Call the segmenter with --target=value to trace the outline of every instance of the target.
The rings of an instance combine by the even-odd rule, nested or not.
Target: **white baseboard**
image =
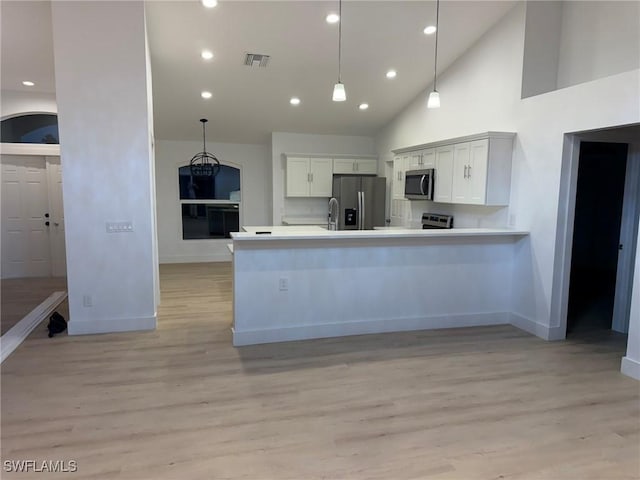
[[[636,360],[632,359],[626,356],[622,358],[621,367],[621,371],[623,374],[633,378],[640,381],[640,362]]]
[[[514,326],[545,340],[555,341],[556,340],[561,340],[565,338],[565,330],[559,326],[550,326],[539,323],[518,314],[511,312],[509,313],[510,319],[508,323]]]
[[[232,327],[234,346],[238,346],[299,340],[379,333],[420,330],[509,324],[509,313],[505,312],[490,313],[410,318],[347,322],[317,325],[302,325],[268,329],[239,331]]]
[[[185,263],[196,263],[219,262],[232,262],[232,256],[225,243],[224,252],[201,255],[163,255],[159,257],[159,263],[162,264]]]
[[[65,300],[67,296],[67,292],[63,291],[59,291],[53,293],[43,302],[23,318],[0,338],[0,363],[4,361],[27,337],[38,325],[54,311],[57,306]]]
[[[157,315],[146,317],[93,320],[78,320],[74,318],[68,324],[68,335],[80,335],[136,331],[147,330],[152,330],[156,329],[157,321]]]

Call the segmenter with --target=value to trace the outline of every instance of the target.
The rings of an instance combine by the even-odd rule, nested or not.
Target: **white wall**
[[[231,256],[226,246],[231,240],[183,240],[179,200],[178,167],[188,165],[193,156],[202,150],[202,143],[158,140],[156,144],[156,185],[157,199],[159,255],[160,263],[181,263],[211,261],[231,261]],[[271,224],[270,211],[270,151],[267,145],[212,143],[208,142],[207,151],[214,154],[221,162],[241,169],[241,225],[267,225]]]
[[[289,216],[327,217],[327,199],[321,198],[296,198],[289,199],[285,198],[285,170],[286,162],[283,154],[288,153],[324,154],[331,155],[347,154],[364,155],[376,155],[374,137],[300,134],[279,132],[273,132],[272,137],[272,221],[274,225],[280,225],[282,217]]]
[[[501,213],[482,207],[471,210],[467,207],[447,207],[455,216],[459,212],[468,222],[473,213],[479,222],[490,221],[500,214],[504,221],[531,232],[530,238],[520,243],[514,266],[514,288],[513,309],[520,326],[545,338],[563,338],[558,319],[551,314],[558,205],[564,133],[630,124],[640,122],[640,72],[636,70],[521,100],[520,95],[525,17],[525,4],[519,4],[461,58],[442,74],[438,82],[443,106],[438,110],[426,110],[427,89],[377,137],[378,155],[386,155],[391,149],[491,130],[517,131],[514,153],[510,207]],[[607,2],[600,2],[599,7],[602,14],[607,12]]]
[[[517,111],[520,103],[523,42],[524,5],[520,5],[509,12],[489,33],[484,35],[464,56],[450,66],[438,79],[438,87],[441,97],[442,105],[440,109],[427,109],[426,105],[431,86],[424,91],[389,125],[382,130],[376,139],[378,156],[388,156],[390,151],[394,149],[489,131],[516,131]],[[406,224],[416,225],[425,211],[455,215],[455,225],[462,227],[481,227],[504,226],[508,224],[508,209],[438,204],[432,202],[410,201],[411,212]]]
[[[630,320],[628,335],[628,342],[626,354],[622,361],[622,372],[639,380],[640,380],[640,259],[640,235],[638,235],[638,243],[636,249],[636,260],[634,274],[634,283],[631,303]]]
[[[157,238],[153,223],[152,158],[150,142],[145,28],[143,2],[52,2],[52,13],[57,96],[63,170],[69,302],[70,314],[69,333],[74,334],[147,329],[155,328],[156,313],[154,244]],[[133,222],[133,233],[107,233],[105,222]],[[89,296],[93,305],[87,305],[82,301]]]
[[[563,1],[562,31],[559,49],[558,76],[558,89],[573,85],[640,68],[640,2],[634,1]]]
[[[4,119],[15,116],[19,114],[40,113],[57,113],[57,107],[55,95],[53,94],[34,92],[24,92],[8,90],[2,90],[0,97],[0,118]]]

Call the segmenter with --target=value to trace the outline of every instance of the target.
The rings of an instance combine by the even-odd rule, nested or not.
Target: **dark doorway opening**
[[[567,335],[589,331],[611,329],[612,324],[624,190],[628,145],[619,143],[582,142],[580,148],[576,197],[567,322]]]

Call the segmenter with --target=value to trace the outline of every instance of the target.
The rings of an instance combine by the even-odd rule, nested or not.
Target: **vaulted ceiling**
[[[153,83],[155,136],[159,139],[192,140],[201,138],[200,118],[209,118],[207,138],[214,141],[245,143],[265,143],[273,131],[325,134],[372,135],[391,120],[433,80],[435,35],[423,35],[424,26],[435,23],[436,2],[432,1],[369,1],[345,0],[342,6],[342,79],[347,91],[347,102],[331,102],[331,92],[338,75],[338,25],[325,22],[326,14],[338,11],[338,1],[221,1],[214,9],[206,9],[196,0],[180,1],[150,1],[146,5]],[[2,4],[2,89],[27,90],[19,83],[28,77],[37,84],[31,91],[54,92],[54,80],[50,6],[48,2],[17,2],[4,0]],[[438,68],[441,72],[473,44],[514,5],[516,1],[461,1],[441,0]],[[267,68],[244,66],[246,53],[271,55]],[[212,60],[204,61],[199,54],[205,47],[215,53]],[[397,70],[397,77],[389,80],[384,74],[390,69]],[[293,95],[300,98],[301,104],[293,107],[288,101]],[[213,97],[205,101],[199,94],[204,90],[211,91]],[[357,107],[368,102],[369,108],[363,111]]]

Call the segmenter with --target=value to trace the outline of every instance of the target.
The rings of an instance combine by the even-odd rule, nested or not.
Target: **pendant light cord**
[[[341,6],[342,0],[339,0],[339,52],[338,59],[339,57],[338,74],[338,83],[341,83],[341,31],[342,19]]]
[[[437,0],[436,5],[437,3],[436,10],[436,26],[435,47],[434,70],[434,79],[433,90],[436,91],[437,68],[438,41],[439,27],[439,6],[440,0]]]
[[[207,153],[206,152],[206,146],[205,129],[205,125],[207,121],[207,119],[201,119],[200,121],[202,122],[203,130],[203,152]]]

